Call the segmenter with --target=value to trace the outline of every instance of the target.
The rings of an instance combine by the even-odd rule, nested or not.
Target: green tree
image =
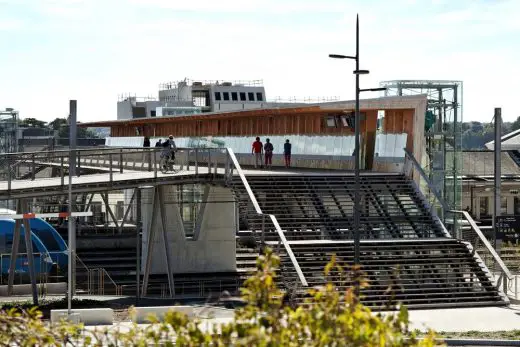
[[[53,130],[58,131],[58,137],[63,138],[69,138],[69,127],[68,122],[66,118],[57,118],[50,122],[49,121],[49,125]],[[92,131],[88,129],[77,127],[77,138],[97,138],[97,135]]]
[[[48,124],[53,130],[57,130],[59,131],[62,127],[66,127],[68,126],[66,118],[56,118]]]
[[[29,127],[42,128],[46,127],[46,122],[32,118],[26,118],[22,120],[21,119],[20,125],[23,127]]]
[[[520,116],[511,124],[510,131],[514,131],[520,129]]]

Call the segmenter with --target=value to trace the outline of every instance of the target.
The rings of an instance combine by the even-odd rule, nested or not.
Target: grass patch
[[[449,339],[479,339],[502,340],[520,340],[520,329],[514,329],[516,330],[487,332],[479,331],[453,332],[446,332],[440,331],[436,333],[440,336],[438,337]]]

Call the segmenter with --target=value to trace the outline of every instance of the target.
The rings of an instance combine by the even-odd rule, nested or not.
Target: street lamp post
[[[387,89],[385,88],[380,88],[360,89],[359,84],[359,76],[362,74],[368,74],[369,70],[360,70],[359,65],[360,61],[359,56],[359,15],[356,16],[356,56],[350,56],[335,54],[330,54],[329,57],[339,59],[353,59],[356,63],[356,68],[354,72],[356,79],[355,114],[355,149],[354,153],[355,163],[355,183],[354,206],[354,266],[360,266],[360,106],[359,97],[361,92],[372,91],[382,91]],[[356,280],[356,291],[359,292],[359,284]]]

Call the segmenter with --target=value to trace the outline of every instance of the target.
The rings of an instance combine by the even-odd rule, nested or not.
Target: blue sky
[[[0,0],[0,108],[13,107],[20,110],[22,118],[33,117],[48,120],[68,115],[68,99],[78,99],[78,116],[80,121],[116,119],[117,94],[131,92],[141,96],[156,95],[159,82],[189,78],[196,79],[264,79],[268,98],[280,97],[337,96],[346,99],[353,99],[353,62],[327,59],[329,53],[354,54],[355,14],[359,13],[361,21],[361,67],[372,72],[362,78],[362,87],[375,87],[381,80],[404,79],[441,79],[464,81],[464,120],[491,121],[494,107],[502,107],[504,120],[512,121],[520,115],[516,105],[520,55],[520,1],[514,0],[359,0],[196,0]]]

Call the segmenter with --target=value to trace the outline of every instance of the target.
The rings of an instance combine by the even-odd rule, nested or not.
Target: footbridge
[[[307,169],[279,170],[259,170],[241,167],[239,158],[232,150],[224,148],[181,148],[177,154],[175,172],[162,174],[159,166],[160,148],[104,148],[78,150],[76,175],[71,182],[72,194],[103,192],[131,189],[142,190],[142,202],[137,206],[138,214],[142,215],[142,295],[149,295],[158,281],[167,287],[165,296],[177,297],[184,295],[194,274],[211,274],[222,290],[223,274],[237,273],[240,238],[252,238],[254,252],[260,252],[267,244],[281,256],[280,283],[290,300],[302,301],[309,286],[318,286],[341,277],[324,275],[323,268],[334,253],[339,265],[348,269],[353,263],[353,240],[354,176],[350,171]],[[469,221],[472,229],[464,234],[454,234],[445,228],[434,207],[419,188],[423,184],[417,180],[427,178],[414,158],[408,158],[402,172],[365,172],[361,173],[361,260],[369,285],[362,293],[364,302],[375,309],[401,302],[412,308],[487,306],[505,305],[509,302],[507,282],[512,275],[467,213],[461,215]],[[69,151],[7,154],[3,156],[4,168],[0,185],[0,200],[25,199],[67,194],[69,187],[68,165]],[[182,221],[181,194],[178,187],[184,184],[200,184],[204,186],[193,229],[188,231]],[[353,284],[348,281],[335,283],[342,289]],[[199,293],[188,292],[203,298],[207,293],[198,286]],[[125,288],[139,286],[135,280],[126,282]],[[120,274],[115,266],[113,277]]]

